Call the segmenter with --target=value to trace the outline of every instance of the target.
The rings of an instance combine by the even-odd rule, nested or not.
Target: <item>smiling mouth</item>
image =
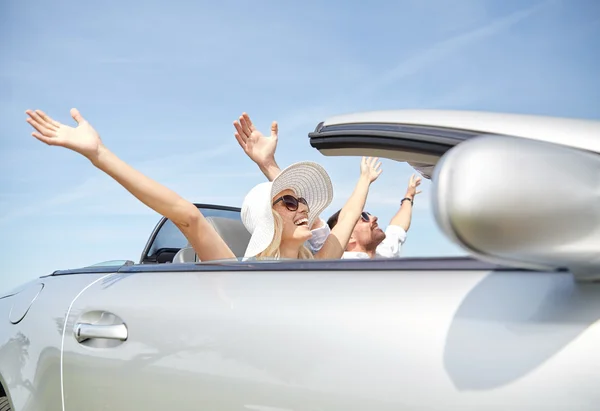
[[[308,226],[308,220],[307,218],[303,218],[294,222],[295,225],[298,226]]]

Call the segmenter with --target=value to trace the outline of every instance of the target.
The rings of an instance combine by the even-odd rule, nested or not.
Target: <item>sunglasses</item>
[[[275,200],[273,203],[273,206],[279,202],[281,201],[289,211],[297,211],[300,202],[308,207],[308,204],[306,200],[307,199],[301,198],[303,197],[297,198],[291,195],[283,195]]]
[[[370,220],[370,216],[371,216],[368,212],[364,211],[361,214],[361,219],[365,222],[369,222]]]

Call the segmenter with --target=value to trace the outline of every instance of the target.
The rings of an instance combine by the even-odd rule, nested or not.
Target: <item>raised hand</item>
[[[71,116],[78,124],[75,128],[60,123],[54,120],[49,116],[40,110],[26,110],[26,114],[30,117],[25,120],[38,132],[33,132],[32,136],[45,143],[52,146],[59,146],[67,148],[79,153],[92,160],[97,156],[99,150],[102,146],[102,142],[98,133],[93,128],[81,115],[77,109],[73,108],[70,112]]]
[[[270,137],[263,135],[260,131],[256,129],[247,113],[243,113],[241,117],[233,123],[236,130],[235,135],[238,142],[246,154],[256,163],[261,167],[269,163],[274,163],[274,156],[276,149],[278,138],[278,126],[277,122],[273,122],[271,126],[271,133]]]
[[[330,259],[335,258],[341,258],[364,208],[371,183],[375,181],[382,172],[381,165],[377,158],[363,157],[360,164],[361,173],[354,190],[352,194],[344,206],[340,211],[337,223],[331,230],[330,234],[320,250],[315,254],[315,258],[319,259],[326,258]]]
[[[382,172],[381,163],[378,158],[363,157],[361,163],[361,176],[367,178],[370,183],[374,182],[379,176]]]
[[[410,178],[408,188],[407,186],[406,196],[411,198],[418,194],[422,192],[421,190],[417,191],[417,187],[421,184],[421,177],[419,177],[415,178],[415,174],[412,174]]]

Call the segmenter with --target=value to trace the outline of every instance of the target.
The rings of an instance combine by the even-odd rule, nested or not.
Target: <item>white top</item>
[[[389,225],[385,231],[386,237],[379,245],[376,249],[375,258],[396,258],[400,256],[402,246],[406,240],[407,234],[402,227],[394,225]],[[325,242],[331,231],[328,225],[323,220],[323,226],[312,230],[312,238],[307,241],[308,248],[314,253],[318,252]],[[342,259],[353,259],[370,258],[368,254],[363,252],[344,252]]]

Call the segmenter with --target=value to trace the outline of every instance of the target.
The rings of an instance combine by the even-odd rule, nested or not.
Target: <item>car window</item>
[[[166,220],[160,228],[149,249],[147,256],[155,256],[159,250],[172,249],[180,249],[188,245],[188,241],[180,230],[175,226],[171,220]],[[225,209],[207,208],[199,207],[202,213],[206,217],[216,217],[229,218],[237,220],[241,219],[239,210],[235,209]]]

